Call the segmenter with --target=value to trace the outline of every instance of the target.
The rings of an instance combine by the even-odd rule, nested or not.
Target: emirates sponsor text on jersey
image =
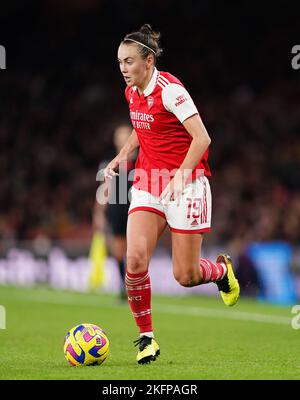
[[[151,130],[150,123],[150,122],[154,122],[154,118],[152,114],[142,113],[144,112],[132,111],[131,109],[130,114],[130,116],[132,121],[133,127],[139,129],[144,129]]]

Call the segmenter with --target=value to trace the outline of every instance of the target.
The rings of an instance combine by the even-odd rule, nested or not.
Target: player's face
[[[146,59],[143,59],[138,51],[138,45],[134,44],[126,45],[128,44],[120,44],[118,51],[118,58],[120,69],[125,81],[128,86],[136,86],[143,89],[144,83],[148,77],[149,71],[153,68],[153,63],[150,57]]]

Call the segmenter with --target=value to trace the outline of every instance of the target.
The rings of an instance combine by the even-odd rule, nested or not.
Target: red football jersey
[[[140,146],[139,153],[135,166],[134,186],[138,189],[144,190],[158,196],[169,181],[168,176],[173,176],[182,163],[189,149],[192,138],[182,124],[187,118],[198,113],[196,106],[181,82],[174,76],[166,72],[159,71],[155,68],[152,78],[144,91],[140,96],[136,87],[126,87],[125,95],[129,105],[131,121],[137,134]],[[201,172],[208,176],[212,175],[208,163],[208,148],[191,175],[191,179],[195,179]]]

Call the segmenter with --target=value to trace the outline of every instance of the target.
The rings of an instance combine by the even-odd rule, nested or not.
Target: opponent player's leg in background
[[[200,257],[203,238],[203,234],[199,233],[184,233],[172,232],[172,251],[173,271],[175,279],[183,286],[187,287],[191,287],[211,282],[216,283],[223,299],[224,303],[229,306],[233,306],[237,302],[239,295],[239,285],[234,275],[232,264],[230,257],[224,254],[219,255],[215,263],[206,259]]]
[[[166,226],[166,220],[156,213],[147,211],[137,211],[132,213],[128,216],[127,231],[127,246],[126,277],[125,279],[128,296],[128,301],[140,333],[140,338],[136,342],[139,347],[139,351],[137,357],[137,361],[142,364],[152,361],[158,356],[160,351],[157,343],[154,339],[152,323],[151,306],[151,285],[148,270],[150,260],[158,241]]]
[[[125,268],[126,246],[126,236],[120,235],[113,235],[111,242],[111,252],[113,257],[114,257],[118,264],[119,273],[121,282],[120,292],[120,296],[121,300],[127,299],[126,291],[125,286]]]

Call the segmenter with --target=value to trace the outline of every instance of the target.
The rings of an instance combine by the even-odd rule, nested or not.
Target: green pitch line
[[[182,379],[300,379],[299,337],[300,331],[291,328],[291,307],[276,307],[241,298],[236,307],[231,309],[224,306],[217,293],[215,298],[201,297],[171,297],[155,296],[153,300],[153,319],[156,336],[161,348],[161,355],[155,363],[142,366],[135,363],[136,350],[131,342],[138,337],[135,325],[127,304],[120,304],[116,296],[104,294],[87,294],[68,292],[60,292],[43,288],[27,289],[0,286],[0,304],[4,306],[6,311],[6,330],[0,330],[0,379]],[[64,358],[62,347],[65,334],[70,328],[82,322],[92,322],[103,328],[107,333],[111,343],[109,357],[102,366],[88,367],[70,367]]]

